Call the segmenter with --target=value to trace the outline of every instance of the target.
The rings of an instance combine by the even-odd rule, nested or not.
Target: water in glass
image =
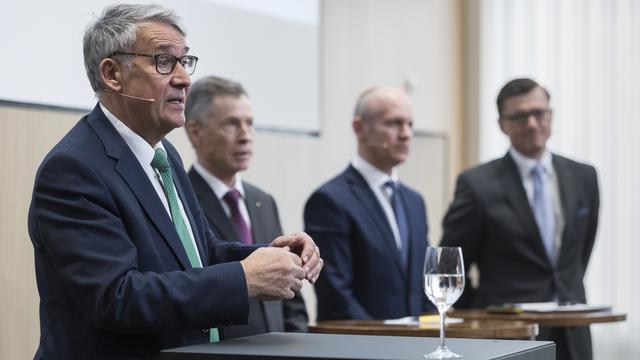
[[[444,327],[446,316],[446,311],[456,302],[463,292],[465,284],[465,272],[461,248],[457,247],[428,247],[426,253],[424,267],[424,287],[425,293],[429,299],[437,308],[440,315],[440,344],[436,350],[423,356],[428,359],[439,359],[462,358],[462,355],[454,353],[447,348],[445,344],[445,334]]]

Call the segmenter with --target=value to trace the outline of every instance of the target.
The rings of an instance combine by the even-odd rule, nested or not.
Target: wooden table
[[[439,325],[430,323],[419,325],[384,324],[384,320],[335,320],[319,322],[316,326],[308,326],[311,333],[366,335],[406,336],[421,337],[439,337]],[[488,320],[466,320],[461,323],[446,324],[445,333],[447,337],[455,338],[498,339],[534,339],[538,332],[538,325],[535,323],[520,321]]]
[[[465,309],[463,310],[456,310],[449,312],[447,316],[461,318],[468,320],[499,321],[533,322],[542,327],[559,327],[582,326],[588,326],[595,323],[602,323],[626,321],[626,314],[609,311],[571,312],[532,312],[510,313],[493,313],[489,312],[485,309]]]

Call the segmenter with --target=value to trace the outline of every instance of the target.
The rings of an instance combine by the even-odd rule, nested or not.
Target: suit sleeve
[[[599,218],[599,205],[600,207],[599,189],[597,175],[595,168],[590,167],[592,174],[589,178],[593,179],[590,188],[592,199],[592,207],[589,216],[590,216],[586,241],[584,248],[584,253],[582,254],[583,268],[583,273],[585,273],[587,269],[591,254],[595,241]]]
[[[472,263],[476,262],[480,254],[483,241],[484,227],[484,214],[481,206],[468,177],[463,173],[458,179],[455,192],[454,199],[445,216],[443,222],[443,236],[440,246],[458,247],[462,248],[463,255],[465,266],[465,273],[467,276],[465,289],[463,294],[456,305],[460,307],[467,307],[471,306],[474,291],[469,280],[469,269]]]
[[[373,319],[354,296],[353,283],[353,275],[352,244],[350,238],[349,216],[343,207],[339,206],[331,196],[319,190],[311,196],[306,205],[304,213],[305,231],[311,236],[321,249],[324,265],[315,287],[318,299],[318,314],[320,319]]]
[[[57,282],[65,295],[70,297],[85,320],[97,327],[110,331],[140,333],[175,331],[246,322],[248,307],[246,283],[241,265],[235,262],[179,271],[156,272],[139,270],[137,240],[129,237],[129,226],[145,219],[123,219],[121,214],[126,204],[116,201],[115,192],[91,167],[71,156],[58,155],[45,160],[36,179],[30,217],[33,217],[30,230],[36,252],[46,259],[43,265],[47,284]],[[61,291],[57,288],[47,291]]]
[[[294,298],[289,300],[282,300],[282,305],[284,328],[286,332],[308,332],[308,316],[304,300],[300,292],[295,290]],[[271,206],[270,211],[274,218],[273,224],[273,228],[275,231],[274,238],[283,234],[279,213],[275,200],[271,195],[267,195]]]
[[[205,234],[208,251],[209,264],[225,263],[227,262],[240,261],[248,256],[257,249],[264,246],[263,244],[246,245],[233,241],[229,241],[223,240],[216,236],[199,205],[198,206],[198,216],[196,217],[200,232]]]

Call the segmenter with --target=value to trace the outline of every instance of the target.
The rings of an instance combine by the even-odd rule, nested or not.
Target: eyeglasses
[[[198,57],[193,55],[185,55],[181,57],[177,57],[169,54],[148,54],[125,52],[115,52],[111,55],[119,55],[140,56],[153,58],[155,62],[156,71],[161,74],[165,75],[172,74],[177,62],[181,62],[180,63],[188,74],[191,75],[194,73],[198,59]]]
[[[530,116],[532,116],[538,121],[546,120],[553,111],[550,109],[540,109],[527,112],[518,113],[510,115],[504,115],[503,118],[515,123],[519,124],[523,124],[527,122]]]

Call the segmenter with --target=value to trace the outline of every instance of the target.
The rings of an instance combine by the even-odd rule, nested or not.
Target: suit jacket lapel
[[[200,204],[208,218],[211,226],[213,226],[222,239],[229,241],[239,241],[239,238],[233,226],[216,195],[211,188],[201,176],[192,168],[189,173],[189,177],[197,197],[198,197]]]
[[[566,235],[567,233],[566,229],[572,226],[571,221],[575,216],[579,207],[577,194],[575,190],[575,183],[573,174],[569,169],[563,166],[557,156],[553,155],[552,161],[557,176],[558,188],[561,204],[564,220],[564,229],[562,229],[561,244],[560,252],[558,255],[558,263],[563,253],[562,249],[565,248],[570,240]]]
[[[170,218],[147,176],[135,156],[97,105],[90,117],[89,122],[104,145],[107,155],[116,160],[115,170],[129,186],[147,215],[151,223],[153,223],[169,246],[178,260],[185,269],[191,268],[187,255]]]
[[[522,180],[516,164],[509,153],[502,160],[503,168],[500,176],[500,180],[506,192],[507,200],[513,209],[516,216],[524,227],[527,234],[531,234],[530,238],[537,253],[542,254],[548,266],[552,266],[546,254],[543,242],[524,188],[522,184]]]
[[[262,236],[260,236],[266,232],[266,224],[263,223],[264,218],[259,215],[259,211],[265,211],[261,209],[262,203],[257,199],[256,195],[250,187],[244,186],[245,194],[245,203],[251,223],[251,229],[253,238],[255,243],[268,243],[271,239],[266,239]]]
[[[405,272],[411,269],[417,269],[422,267],[414,265],[421,263],[425,254],[419,254],[416,248],[417,246],[416,242],[421,241],[427,241],[427,239],[422,239],[416,238],[417,234],[414,228],[415,224],[419,224],[425,220],[419,219],[425,214],[420,214],[413,202],[411,201],[406,188],[401,183],[398,191],[401,197],[401,201],[404,207],[407,219],[408,231],[408,242],[407,244],[408,248],[407,265],[405,269]]]
[[[398,268],[403,276],[406,276],[405,271],[395,240],[394,236],[383,210],[377,199],[364,178],[354,167],[350,166],[345,172],[348,181],[355,196],[360,202],[362,206],[363,212],[372,217],[372,221],[379,230],[376,234],[380,234],[381,240],[387,244]]]

